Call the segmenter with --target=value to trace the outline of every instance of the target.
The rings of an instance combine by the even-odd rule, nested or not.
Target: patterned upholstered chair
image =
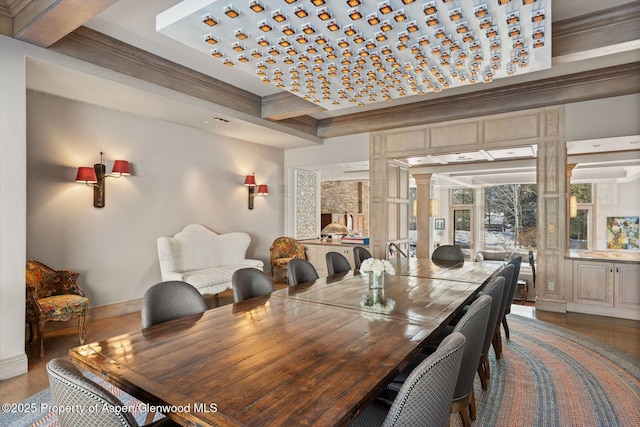
[[[57,407],[92,408],[100,408],[100,410],[93,411],[89,410],[81,411],[61,411],[57,414],[60,427],[85,426],[110,426],[135,427],[139,425],[130,411],[123,411],[124,404],[109,391],[87,377],[70,361],[60,358],[56,358],[47,363],[46,368],[49,379],[51,394],[53,402]],[[146,426],[158,427],[179,426],[167,418],[163,418]]]
[[[274,273],[278,270],[285,270],[285,279],[287,276],[287,266],[289,261],[295,258],[306,259],[306,248],[295,239],[290,237],[283,236],[275,239],[271,246],[270,251],[271,275],[273,280],[275,281]]]
[[[463,356],[466,339],[462,333],[454,332],[445,338],[435,352],[413,369],[399,391],[390,408],[379,401],[375,401],[362,412],[352,423],[350,427],[399,426],[419,426],[444,427],[449,425],[451,404]]]
[[[80,344],[85,342],[84,333],[85,315],[90,302],[76,282],[80,273],[64,270],[57,271],[39,262],[29,259],[26,264],[26,321],[29,325],[30,334],[29,342],[33,341],[34,333],[32,329],[37,328],[39,351],[40,356],[44,356],[43,332],[46,322],[53,321],[67,321],[78,317],[78,329]]]

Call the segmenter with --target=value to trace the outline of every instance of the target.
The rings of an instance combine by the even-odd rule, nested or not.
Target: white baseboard
[[[609,307],[572,303],[567,303],[567,311],[588,314],[633,320],[640,320],[640,311],[636,310],[616,307]]]
[[[567,313],[567,305],[565,301],[551,300],[541,298],[537,296],[536,301],[536,310],[547,311],[561,313]]]
[[[0,380],[11,378],[28,372],[28,359],[26,353],[24,353],[19,355],[0,360]]]

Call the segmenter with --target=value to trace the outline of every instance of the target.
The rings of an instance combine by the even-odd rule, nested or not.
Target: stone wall
[[[323,181],[321,184],[321,213],[363,213],[365,220],[364,231],[368,234],[369,198],[369,180],[364,181]]]

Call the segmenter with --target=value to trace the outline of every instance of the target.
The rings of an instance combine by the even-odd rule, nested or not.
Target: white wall
[[[614,137],[636,135],[640,135],[640,94],[633,94],[624,96],[608,98],[569,104],[565,104],[565,137],[566,141],[575,141]]]
[[[56,268],[65,268],[80,272],[79,282],[94,306],[102,305],[141,297],[147,288],[161,280],[156,245],[157,236],[174,234],[190,223],[200,223],[219,233],[242,230],[253,237],[247,256],[269,262],[269,245],[283,230],[282,196],[283,180],[283,150],[212,135],[196,129],[56,97],[51,95],[27,91],[27,256]],[[92,207],[93,190],[74,181],[77,166],[90,166],[98,162],[100,150],[104,152],[108,173],[115,159],[126,159],[132,163],[133,176],[106,179],[106,206],[101,209]],[[243,185],[245,174],[256,172],[258,182],[269,184],[270,196],[256,198],[254,211],[247,208],[247,189]]]
[[[0,234],[0,380],[26,372],[28,363],[24,348],[25,290],[25,258],[26,160],[26,127],[24,45],[0,35]]]
[[[637,196],[640,191],[640,186],[637,181],[632,183],[610,184],[596,184],[595,189],[596,196],[595,211],[595,224],[596,250],[606,250],[608,237],[607,228],[607,217],[612,217],[631,216],[636,217],[640,216],[640,197]]]
[[[316,170],[318,166],[342,163],[369,161],[369,133],[351,135],[326,139],[322,145],[286,150],[284,157],[284,167],[286,172],[285,205],[285,235],[295,236],[295,201],[293,188],[294,184],[294,169]],[[354,174],[349,177],[355,179],[369,179],[366,171],[363,175]],[[320,224],[319,208],[320,204],[320,194],[318,190],[318,228]]]

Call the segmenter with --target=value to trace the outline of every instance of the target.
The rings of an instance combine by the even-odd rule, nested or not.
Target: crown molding
[[[318,124],[318,136],[324,138],[413,126],[516,111],[609,97],[620,96],[640,92],[640,63],[636,62],[619,66],[594,70],[536,81],[425,101],[377,110],[320,120]]]

